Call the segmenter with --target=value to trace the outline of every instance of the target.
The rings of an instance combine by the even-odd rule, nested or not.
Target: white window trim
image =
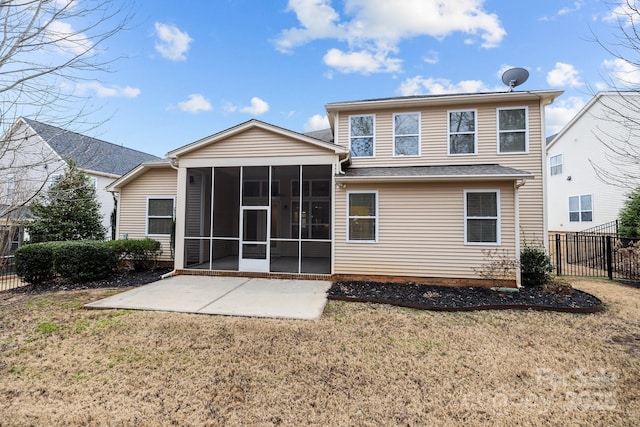
[[[472,190],[464,190],[464,244],[471,246],[501,246],[501,194],[499,189],[474,189]],[[493,219],[494,217],[469,217],[467,214],[467,193],[489,193],[491,192],[496,193],[496,208],[497,212],[496,221],[496,242],[469,242],[467,239],[467,219]]]
[[[568,207],[568,219],[570,223],[584,223],[582,222],[590,223],[594,223],[594,199],[592,193],[584,193],[586,194],[569,195],[567,199]],[[591,200],[591,210],[587,211],[582,209],[582,205],[581,198],[583,196],[590,196]],[[571,211],[570,200],[573,196],[578,198],[578,211]],[[582,221],[582,212],[591,212],[591,221]],[[578,221],[571,221],[571,212],[578,212]]]
[[[552,176],[563,175],[564,171],[564,164],[563,153],[559,153],[549,157],[549,172],[550,176]],[[560,157],[560,163],[557,165],[552,165],[551,159],[556,158],[556,157]],[[560,173],[554,174],[552,173],[553,167],[557,167],[558,166],[562,167]]]
[[[393,134],[393,157],[421,157],[421,147],[422,143],[421,134],[421,112],[404,112],[402,113],[394,113],[392,118]],[[418,117],[418,134],[403,134],[397,135],[395,125],[395,117],[401,115],[412,115],[417,113]],[[418,154],[408,155],[397,154],[396,147],[396,136],[418,136]]]
[[[460,109],[456,110],[447,110],[447,152],[448,156],[472,156],[478,154],[478,114],[477,109]],[[451,141],[450,137],[452,134],[450,129],[451,129],[450,117],[451,113],[462,112],[468,112],[470,111],[474,113],[474,151],[471,153],[451,153]],[[461,132],[456,134],[471,134],[471,132]]]
[[[379,211],[379,194],[378,190],[356,190],[352,191],[347,191],[346,196],[346,239],[347,243],[368,244],[374,243],[378,243],[379,237],[379,220],[380,216]],[[375,203],[376,215],[372,217],[373,216],[353,216],[349,215],[349,210],[350,206],[349,201],[351,194],[375,194]],[[373,218],[375,221],[375,240],[350,240],[350,224],[349,220],[352,218],[356,218],[369,219]]]
[[[176,196],[170,196],[162,195],[160,196],[147,196],[146,200],[145,215],[145,236],[164,236],[162,237],[170,236],[170,234],[149,234],[148,226],[150,218],[169,218],[166,216],[157,216],[149,217],[149,200],[154,200],[158,199],[165,200],[169,200],[169,199],[173,201],[173,212],[171,217],[173,221],[175,219],[176,205]]]
[[[352,138],[351,129],[351,121],[352,117],[373,117],[373,133],[371,136],[373,140],[373,148],[371,156],[351,156],[356,159],[363,158],[376,158],[376,118],[375,114],[358,114],[356,115],[349,115],[348,118],[349,127],[348,132],[349,143],[348,146],[349,153],[351,153],[351,142]]]
[[[529,154],[529,123],[528,106],[512,106],[514,107],[502,108],[496,108],[496,150],[497,154],[502,155],[518,155]],[[499,119],[500,115],[500,111],[513,110],[525,109],[525,151],[521,152],[500,152],[500,134],[502,133],[515,132],[520,130],[501,131]]]

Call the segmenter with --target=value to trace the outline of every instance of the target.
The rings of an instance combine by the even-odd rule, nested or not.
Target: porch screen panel
[[[293,236],[292,232],[294,204],[299,202],[299,190],[300,166],[276,166],[272,168],[272,189],[278,188],[278,193],[272,191],[271,218],[271,239],[283,239],[298,238],[297,233]]]
[[[242,190],[242,202],[243,206],[268,206],[269,204],[270,185],[269,180],[269,167],[265,166],[261,166],[257,167],[243,167]]]
[[[185,237],[211,237],[211,221],[212,217],[211,202],[211,196],[212,190],[211,186],[212,168],[188,168],[187,173],[186,196],[185,231]]]
[[[239,238],[240,193],[240,167],[216,167],[214,170],[214,194],[213,237]]]
[[[211,243],[209,239],[187,239],[184,246],[185,250],[185,267],[191,269],[203,269],[207,270],[210,269],[210,255]]]
[[[302,208],[300,209],[301,223],[302,228],[301,233],[301,239],[312,239],[327,240],[331,239],[331,179],[332,167],[329,165],[315,165],[311,166],[303,166]]]

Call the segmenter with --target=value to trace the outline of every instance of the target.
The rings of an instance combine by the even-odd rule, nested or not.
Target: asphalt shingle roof
[[[459,165],[437,166],[418,166],[396,167],[378,167],[350,168],[345,170],[343,177],[350,178],[385,177],[438,177],[449,176],[453,177],[478,176],[486,176],[489,178],[499,176],[511,176],[532,177],[533,175],[529,172],[495,164],[485,164],[483,165]]]
[[[325,142],[333,143],[334,141],[333,133],[330,128],[325,129],[313,131],[312,131],[304,133],[304,135],[315,138],[321,140]]]
[[[161,159],[156,156],[77,133],[43,123],[31,119],[23,118],[27,123],[41,138],[45,140],[58,155],[66,160],[73,160],[79,168],[117,175],[123,175],[127,172],[143,162]]]

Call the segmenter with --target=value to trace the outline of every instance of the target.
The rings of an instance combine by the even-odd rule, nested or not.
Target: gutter
[[[343,175],[345,174],[343,166],[346,162],[351,160],[351,156],[350,153],[347,153],[347,155],[343,160],[339,161],[339,169],[338,173],[339,175]]]

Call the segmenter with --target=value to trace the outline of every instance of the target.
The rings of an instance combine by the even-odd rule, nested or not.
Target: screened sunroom
[[[283,166],[267,166],[207,167],[187,168],[185,200],[184,235],[184,268],[218,271],[319,274],[331,274],[332,232],[332,165],[287,165]]]

